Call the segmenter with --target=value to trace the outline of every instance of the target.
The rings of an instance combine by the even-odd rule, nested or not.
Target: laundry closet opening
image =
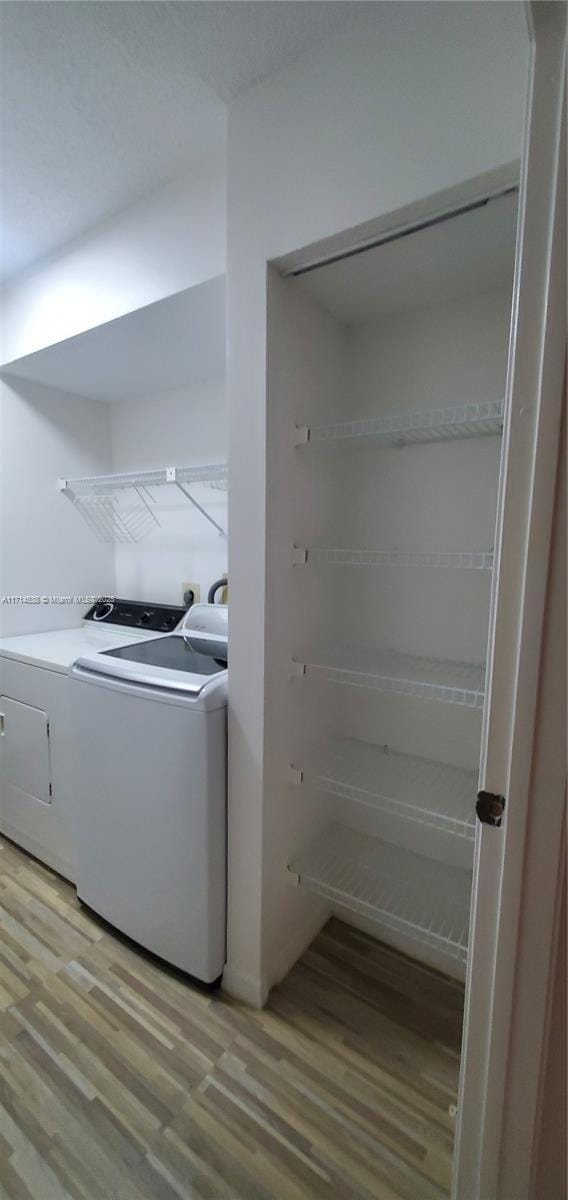
[[[227,574],[227,456],[225,278],[221,275],[5,365],[2,372],[16,403],[31,420],[31,454],[40,446],[46,420],[52,432],[51,474],[36,481],[47,493],[36,501],[42,514],[50,513],[47,539],[87,558],[90,552],[100,560],[100,589],[135,600],[181,606],[197,600],[207,601],[210,588]]]
[[[501,192],[456,212],[432,211],[431,218],[362,252],[339,256],[296,275],[269,268],[268,377],[268,611],[270,627],[266,722],[268,786],[272,796],[268,829],[272,914],[292,943],[301,947],[332,914],[458,982],[465,980],[481,741],[516,240],[517,190],[513,179]]]
[[[3,585],[16,602],[0,605],[0,697],[0,831],[76,885],[80,899],[139,944],[209,984],[220,977],[225,957],[226,857],[227,507],[227,431],[225,389],[225,278],[218,276],[7,364],[2,371],[2,494],[11,506],[3,549]]]

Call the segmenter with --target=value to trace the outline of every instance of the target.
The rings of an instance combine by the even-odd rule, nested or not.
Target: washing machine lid
[[[227,669],[227,639],[202,638],[180,633],[166,636],[146,642],[140,642],[103,651],[104,657],[118,658],[123,661],[139,663],[168,670],[201,676],[211,676]]]
[[[180,703],[185,698],[206,709],[219,707],[227,703],[227,648],[224,639],[218,640],[191,638],[181,632],[153,640],[160,644],[152,655],[144,655],[141,646],[152,643],[138,641],[106,651],[79,656],[71,669],[72,676],[99,685],[143,692],[159,699],[177,696]],[[114,649],[122,651],[115,655]]]

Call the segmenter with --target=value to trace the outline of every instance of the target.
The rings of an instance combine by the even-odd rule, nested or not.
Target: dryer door
[[[0,695],[0,778],[29,795],[49,804],[52,798],[48,718],[45,711]]]

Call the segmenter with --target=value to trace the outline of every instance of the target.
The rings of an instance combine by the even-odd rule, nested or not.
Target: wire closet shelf
[[[498,435],[502,433],[504,413],[504,399],[494,401],[478,402],[418,411],[386,414],[382,416],[310,426],[297,427],[295,433],[296,445],[310,444],[364,444],[368,441],[383,446],[395,446]]]
[[[294,546],[293,548],[293,565],[376,567],[393,567],[397,566],[424,567],[448,570],[492,572],[494,563],[494,551],[478,550],[407,550],[394,547],[377,549],[322,546]]]
[[[173,487],[225,538],[226,531],[194,496],[190,488],[197,486],[223,491],[227,490],[227,464],[220,463],[180,467],[168,467],[155,470],[70,479],[58,479],[59,490],[71,501],[92,531],[103,542],[137,543],[161,525],[159,508],[155,490],[165,486]]]
[[[412,755],[399,753],[386,746],[372,745],[354,738],[336,738],[302,754],[291,766],[291,781],[296,784],[305,784],[325,793],[362,805],[376,812],[413,822],[470,841],[475,839],[475,812],[473,802],[477,789],[477,772]]]
[[[484,665],[412,656],[389,650],[364,651],[356,647],[343,649],[335,645],[330,648],[323,647],[292,659],[292,674],[301,677],[311,677],[325,683],[341,684],[382,693],[404,695],[482,710],[484,702],[485,670]]]
[[[446,865],[333,822],[296,858],[292,858],[288,870],[293,881],[322,897],[373,921],[378,925],[410,938],[463,963],[467,961],[469,914],[472,875],[469,870]]]

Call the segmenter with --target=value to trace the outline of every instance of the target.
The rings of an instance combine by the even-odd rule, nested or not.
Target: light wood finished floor
[[[329,923],[260,1014],[223,997],[200,993],[133,950],[81,910],[72,887],[4,840],[0,841],[0,1196],[14,1200],[272,1200],[439,1200],[448,1193],[452,1149],[452,1122],[447,1109],[456,1100],[462,988],[416,965],[334,920]]]

